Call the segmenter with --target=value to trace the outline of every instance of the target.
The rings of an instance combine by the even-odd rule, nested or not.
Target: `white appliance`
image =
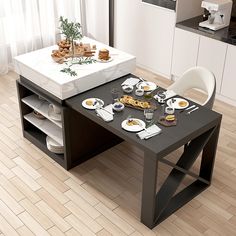
[[[218,30],[228,26],[230,22],[232,6],[232,0],[203,0],[201,6],[207,10],[209,11],[209,13],[208,20],[204,21],[199,23],[199,26],[211,29],[212,30]]]

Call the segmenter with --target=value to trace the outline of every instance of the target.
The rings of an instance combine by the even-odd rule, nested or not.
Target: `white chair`
[[[203,91],[207,94],[207,98],[205,102],[202,105],[210,109],[212,109],[214,102],[215,98],[216,86],[216,82],[214,74],[205,68],[201,67],[193,67],[188,70],[175,82],[172,85],[167,88],[168,90],[172,90],[177,94],[181,96],[183,96],[186,91],[194,88],[199,89]]]

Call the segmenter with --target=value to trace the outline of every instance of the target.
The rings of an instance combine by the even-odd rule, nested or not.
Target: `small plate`
[[[167,101],[167,105],[174,108],[175,109],[184,109],[188,107],[189,106],[189,102],[186,100],[182,98],[173,98],[168,100]],[[174,99],[174,102],[172,102],[172,99]]]
[[[135,118],[129,118],[131,119],[124,120],[121,125],[122,128],[127,131],[132,132],[138,132],[144,129],[146,126],[145,122],[139,119]],[[137,125],[133,125],[131,126],[127,124],[128,120],[133,120],[138,122],[138,124]]]
[[[114,59],[111,57],[110,56],[108,60],[106,60],[98,59],[97,57],[96,61],[102,63],[107,63],[112,61]]]
[[[143,89],[145,93],[146,92],[151,91],[156,89],[157,87],[157,85],[155,83],[146,81],[143,81],[139,83],[135,86],[139,89]]]
[[[103,106],[104,104],[103,100],[102,100],[98,98],[87,98],[89,99],[86,99],[82,102],[82,106],[87,109],[92,110],[94,110],[100,106]]]
[[[49,106],[48,114],[49,118],[50,118],[55,121],[61,121],[62,117],[61,118],[61,113],[56,113],[53,111],[53,107],[51,106]]]

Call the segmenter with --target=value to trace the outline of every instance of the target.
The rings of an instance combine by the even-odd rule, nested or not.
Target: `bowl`
[[[115,102],[113,105],[113,110],[117,111],[118,112],[122,111],[124,108],[125,107],[123,103],[119,102]]]
[[[122,90],[126,93],[132,93],[134,88],[133,86],[128,85],[124,85],[123,87],[122,85]]]
[[[136,96],[143,96],[144,94],[144,90],[142,89],[136,89],[135,92]]]

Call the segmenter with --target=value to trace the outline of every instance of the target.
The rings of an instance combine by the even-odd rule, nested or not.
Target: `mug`
[[[61,112],[61,108],[60,107],[53,104],[49,104],[49,109],[50,107],[55,114],[60,114]]]

